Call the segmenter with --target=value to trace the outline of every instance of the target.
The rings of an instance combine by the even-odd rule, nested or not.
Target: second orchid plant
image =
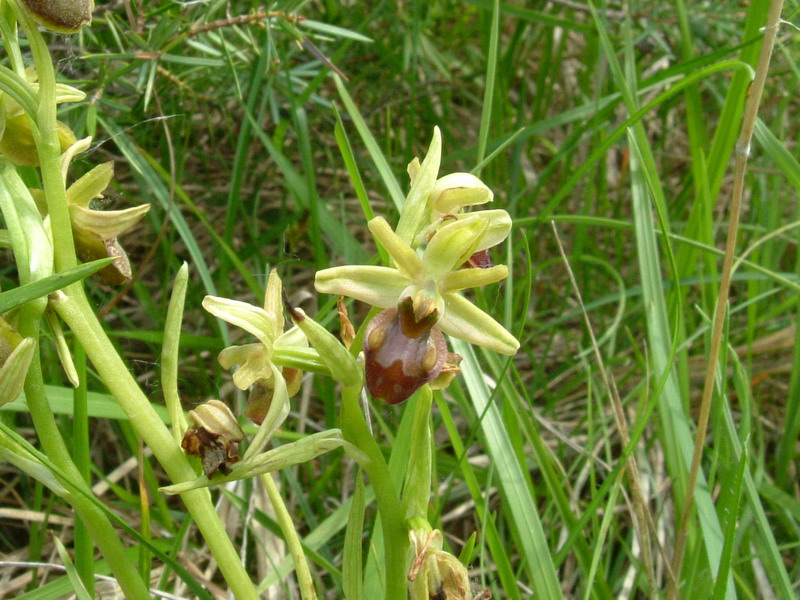
[[[344,265],[318,271],[315,278],[316,292],[338,296],[343,329],[351,325],[341,297],[349,297],[375,307],[356,336],[346,336],[347,345],[301,309],[290,304],[277,271],[270,274],[261,306],[209,295],[203,302],[205,310],[254,336],[251,343],[225,348],[218,357],[221,367],[233,371],[234,386],[250,395],[243,415],[259,427],[248,441],[237,416],[220,400],[211,400],[190,411],[187,424],[176,391],[176,373],[164,388],[175,431],[170,433],[130,374],[97,319],[80,283],[74,283],[0,317],[0,403],[13,401],[24,387],[44,456],[8,431],[0,432],[0,454],[65,499],[90,526],[95,542],[109,559],[127,598],[147,598],[147,587],[125,563],[124,550],[108,519],[85,500],[91,490],[80,481],[49,410],[38,361],[39,319],[46,313],[52,330],[60,330],[59,318],[68,326],[141,437],[161,463],[173,483],[161,491],[181,496],[237,598],[256,598],[256,591],[203,488],[257,476],[266,488],[293,556],[303,598],[316,598],[301,544],[270,473],[342,447],[366,473],[375,495],[382,530],[384,597],[391,600],[440,598],[470,600],[475,599],[465,566],[444,549],[442,533],[429,525],[427,509],[431,492],[431,390],[445,388],[458,373],[460,356],[448,351],[446,335],[510,356],[520,347],[516,337],[470,300],[465,291],[501,281],[509,274],[505,265],[492,265],[490,249],[506,239],[512,222],[505,210],[483,209],[494,198],[490,188],[470,173],[439,175],[442,139],[436,128],[424,160],[409,164],[410,189],[394,229],[383,216],[369,220],[368,229],[389,260],[382,266]],[[22,285],[75,269],[78,262],[107,257],[99,274],[111,285],[130,278],[130,264],[116,238],[146,214],[149,205],[118,211],[94,211],[93,204],[114,176],[111,163],[99,165],[67,187],[68,169],[73,158],[90,147],[91,139],[77,140],[68,127],[55,121],[56,103],[83,99],[79,90],[56,84],[53,66],[37,24],[54,27],[36,15],[34,3],[0,0],[3,40],[14,67],[0,69],[4,131],[0,137],[0,205],[8,230],[2,237],[14,251]],[[299,388],[304,371],[334,378],[341,394],[339,427],[310,435],[272,449],[269,442],[290,413],[290,398]],[[365,393],[389,404],[400,404],[416,394],[412,453],[401,479],[394,476],[369,428],[363,400]],[[20,165],[38,168],[43,189],[27,189],[14,169]],[[34,67],[24,67],[16,29],[22,27],[32,50]],[[73,381],[70,353],[63,342],[58,349],[69,378]],[[74,27],[54,28],[63,33],[76,30],[88,19],[81,15]],[[165,345],[177,339],[177,330],[165,333]],[[176,291],[172,307],[182,304],[182,294]],[[185,267],[177,280],[185,287]]]

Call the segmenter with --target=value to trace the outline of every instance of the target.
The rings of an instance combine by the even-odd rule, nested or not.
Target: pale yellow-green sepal
[[[275,328],[276,317],[263,309],[240,301],[214,296],[206,296],[202,302],[203,307],[211,314],[254,335],[264,344],[271,347],[277,335]]]
[[[445,310],[437,325],[444,333],[473,344],[490,349],[502,354],[511,355],[515,354],[519,347],[519,341],[501,325],[490,316],[461,295],[454,293],[445,295]]]
[[[344,266],[325,269],[316,273],[315,284],[317,292],[348,296],[377,307],[388,308],[396,305],[402,292],[411,282],[396,269],[376,266]]]

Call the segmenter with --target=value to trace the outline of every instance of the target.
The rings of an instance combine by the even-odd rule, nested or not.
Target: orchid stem
[[[368,476],[374,490],[380,516],[383,533],[386,586],[386,600],[403,600],[407,599],[406,557],[409,544],[402,507],[387,464],[378,445],[370,433],[360,407],[359,398],[361,391],[361,386],[342,386],[342,398],[341,421],[343,434],[346,440],[352,443],[367,456],[368,460],[360,464]]]
[[[316,600],[317,596],[305,554],[293,522],[274,479],[272,473],[265,473],[260,478],[275,511],[277,520],[289,549],[295,565],[295,571],[302,600]]]

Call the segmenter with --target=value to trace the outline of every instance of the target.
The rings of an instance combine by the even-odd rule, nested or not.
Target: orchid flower
[[[492,220],[477,213],[461,219],[455,219],[439,228],[427,244],[421,258],[411,246],[397,235],[381,216],[371,220],[368,225],[374,237],[387,251],[396,267],[364,266],[345,266],[326,269],[316,274],[315,287],[320,292],[349,296],[385,310],[372,320],[365,333],[366,381],[370,393],[391,403],[401,403],[423,384],[435,380],[445,369],[451,373],[457,364],[455,356],[448,354],[442,333],[512,356],[520,343],[495,320],[459,293],[463,289],[494,283],[508,276],[504,264],[488,268],[461,268],[474,253],[502,241]]]
[[[498,243],[503,240],[491,235],[494,229],[493,222],[476,213],[447,224],[437,231],[425,248],[422,258],[406,243],[397,236],[383,218],[377,217],[369,222],[369,228],[377,242],[385,248],[395,263],[395,267],[367,266],[343,266],[326,269],[316,273],[315,286],[319,292],[348,296],[383,309],[396,307],[407,298],[411,298],[415,320],[419,322],[435,312],[435,324],[443,332],[453,337],[512,356],[519,347],[519,342],[495,320],[458,292],[464,289],[482,286],[500,281],[507,276],[507,267],[499,265],[486,269],[478,268],[460,268],[474,252],[487,247],[487,243]]]
[[[275,269],[269,275],[263,309],[244,302],[213,296],[206,296],[202,303],[204,308],[213,315],[254,335],[259,341],[255,343],[225,348],[218,357],[220,365],[227,370],[236,365],[240,366],[233,375],[233,381],[237,388],[244,390],[252,388],[249,404],[245,414],[255,422],[261,424],[272,405],[285,406],[288,413],[288,398],[300,388],[301,371],[293,368],[276,366],[274,359],[277,350],[308,349],[308,342],[302,331],[296,327],[284,332],[285,321],[283,312],[282,283]]]

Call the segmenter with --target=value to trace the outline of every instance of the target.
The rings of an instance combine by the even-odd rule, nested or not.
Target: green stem
[[[181,450],[157,415],[104,332],[79,283],[66,288],[55,304],[61,316],[69,325],[111,392],[120,404],[139,434],[150,447],[173,481],[177,483],[196,478],[195,474]],[[56,133],[56,108],[55,75],[49,51],[37,27],[19,7],[12,3],[30,44],[39,80],[37,122],[39,131],[36,141],[52,232],[56,272],[77,264],[66,192],[60,166],[60,146]],[[183,500],[202,533],[234,595],[239,599],[257,599],[256,591],[237,554],[215,510],[208,490],[195,490],[182,494]],[[122,564],[129,564],[126,557]],[[51,457],[58,456],[48,451]],[[68,456],[65,448],[63,455]]]
[[[34,131],[42,178],[51,226],[54,250],[55,268],[59,271],[76,266],[77,262],[65,187],[61,172],[60,158],[61,150],[57,134],[56,101],[56,84],[54,68],[47,46],[36,24],[31,21],[27,14],[12,2],[12,6],[16,8],[18,21],[24,30],[32,51],[39,84],[37,118],[38,132]]]
[[[361,386],[342,386],[341,424],[343,436],[367,456],[368,460],[361,464],[369,477],[376,497],[383,532],[386,585],[386,600],[403,600],[407,599],[406,556],[409,542],[402,507],[388,467],[378,445],[370,433],[359,404]]]
[[[274,509],[278,523],[284,536],[295,565],[295,570],[302,600],[316,600],[317,595],[302,545],[291,517],[271,473],[266,473],[260,477]]]
[[[74,362],[77,372],[80,386],[74,390],[73,417],[73,458],[77,468],[87,485],[91,485],[90,462],[90,447],[88,421],[88,398],[86,380],[86,357],[80,344],[76,343],[74,349]],[[87,525],[81,519],[75,523],[74,534],[74,551],[76,568],[86,589],[90,596],[94,597],[94,555],[93,545]]]
[[[425,385],[418,391],[413,418],[411,438],[411,446],[413,450],[410,456],[403,491],[403,503],[405,507],[405,515],[407,519],[421,519],[427,521],[428,504],[430,500],[432,480],[431,419],[432,393],[429,386]]]
[[[148,589],[131,562],[119,537],[107,517],[87,498],[77,493],[70,496],[70,503],[108,561],[126,598],[146,600],[150,598]],[[40,362],[38,345],[26,379],[25,391],[28,408],[43,450],[50,458],[77,486],[86,487],[80,472],[72,461],[49,406],[45,391]],[[26,315],[27,305],[22,311],[19,330],[23,336],[39,339],[38,315]]]
[[[81,288],[77,286],[64,293],[57,293],[53,300],[54,307],[76,336],[111,393],[123,409],[140,436],[151,449],[173,482],[179,483],[195,479],[196,475],[184,454],[128,370],[94,314]],[[220,520],[213,506],[209,492],[204,488],[181,493],[184,503],[195,521],[236,598],[240,600],[257,598],[256,590]]]

